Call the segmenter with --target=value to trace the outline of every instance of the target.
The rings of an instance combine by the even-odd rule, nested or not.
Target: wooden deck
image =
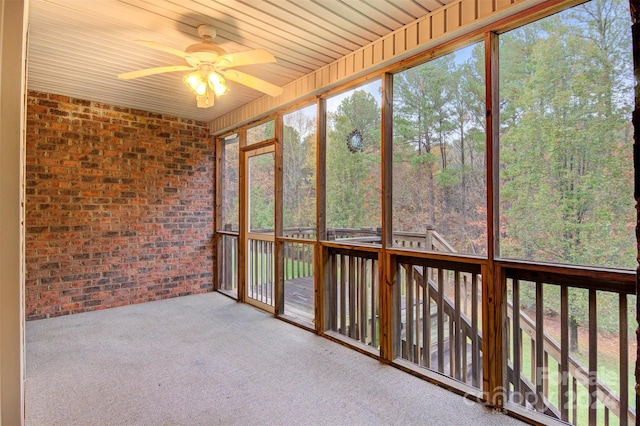
[[[285,304],[285,315],[300,319],[306,322],[315,323],[314,312],[315,308],[314,297],[314,276],[309,277],[303,277],[287,280],[286,279],[284,284]]]

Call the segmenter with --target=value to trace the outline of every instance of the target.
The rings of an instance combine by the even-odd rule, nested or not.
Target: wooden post
[[[221,280],[226,278],[225,274],[221,272],[222,262],[226,261],[225,257],[220,255],[221,251],[225,248],[222,245],[221,236],[216,231],[222,228],[222,182],[224,158],[225,153],[224,146],[224,138],[216,138],[214,146],[214,180],[213,184],[214,192],[214,221],[213,228],[214,232],[213,251],[213,291],[219,290]]]
[[[316,127],[316,241],[327,239],[326,224],[326,107],[326,99],[320,97],[317,102]],[[314,281],[315,289],[315,299],[316,333],[322,333],[328,329],[330,314],[329,309],[331,305],[330,300],[331,294],[328,282],[330,275],[328,271],[329,266],[328,251],[317,242],[315,251],[316,257],[316,265]]]
[[[633,113],[634,137],[633,153],[634,159],[634,195],[636,202],[637,219],[636,234],[638,250],[640,254],[640,87],[638,83],[640,80],[640,0],[630,0],[630,9],[632,21],[633,60],[635,81],[635,108]],[[640,297],[636,297],[636,332],[637,346],[635,370],[636,410],[640,405],[640,363],[639,359],[640,355]],[[640,296],[640,267],[638,267],[636,277],[636,296]]]
[[[435,228],[432,224],[428,224],[425,236],[425,241],[426,245],[425,249],[428,251],[432,251],[434,249],[433,244],[433,232]]]
[[[483,387],[484,397],[489,403],[497,408],[503,408],[505,401],[505,393],[506,385],[504,372],[505,358],[504,341],[505,301],[503,285],[504,275],[500,268],[496,267],[495,258],[499,252],[497,234],[499,229],[498,222],[498,203],[499,171],[498,146],[499,130],[498,46],[499,41],[497,33],[489,32],[485,38],[485,59],[487,126],[487,139],[486,143],[487,169],[487,263],[482,272],[482,294],[483,308],[482,312],[483,344]]]
[[[393,296],[393,287],[395,283],[395,268],[387,254],[387,248],[391,248],[393,244],[392,209],[392,163],[393,147],[392,143],[393,97],[393,75],[388,73],[383,75],[382,82],[382,89],[381,146],[382,158],[381,162],[382,212],[382,245],[378,262],[380,271],[379,282],[379,308],[381,320],[380,327],[380,355],[382,360],[391,363],[396,355],[394,351],[394,342],[396,331],[394,327]]]
[[[275,171],[274,206],[274,256],[275,264],[274,277],[275,283],[274,296],[274,313],[276,316],[284,314],[284,263],[283,248],[284,244],[281,240],[283,233],[283,118],[281,114],[277,114],[275,118],[275,140],[274,165]]]
[[[239,227],[238,250],[238,290],[237,288],[238,301],[245,302],[246,288],[246,278],[247,246],[247,234],[248,230],[247,215],[247,200],[246,163],[246,153],[241,150],[246,144],[246,128],[241,128],[238,133],[239,139]]]

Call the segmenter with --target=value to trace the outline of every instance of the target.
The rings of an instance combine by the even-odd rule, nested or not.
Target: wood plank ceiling
[[[196,29],[201,23],[216,26],[218,34],[214,42],[230,53],[260,48],[264,48],[276,57],[277,63],[242,67],[243,71],[280,86],[318,69],[455,0],[30,0],[28,62],[28,89],[58,94],[208,122],[262,96],[260,92],[229,82],[230,92],[216,100],[214,108],[200,109],[196,107],[195,98],[181,80],[185,72],[162,74],[131,80],[119,80],[116,75],[127,71],[169,65],[185,65],[183,58],[133,43],[135,39],[150,40],[181,50],[200,41]]]

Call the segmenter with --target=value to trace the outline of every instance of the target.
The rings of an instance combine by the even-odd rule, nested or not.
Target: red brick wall
[[[29,92],[27,113],[26,196],[26,318],[37,319],[211,291],[212,286],[213,252],[213,144],[204,123],[45,93]]]

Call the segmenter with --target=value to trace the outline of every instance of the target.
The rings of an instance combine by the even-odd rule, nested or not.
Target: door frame
[[[240,195],[239,206],[240,212],[239,243],[238,300],[250,304],[275,315],[278,300],[277,271],[276,234],[275,223],[277,194],[275,190],[277,169],[276,164],[276,139],[274,138],[258,143],[245,146],[240,148]],[[272,242],[274,247],[273,254],[273,289],[272,300],[273,306],[249,297],[250,272],[249,257],[249,240],[251,236],[249,217],[250,212],[249,175],[249,158],[269,153],[273,153],[273,165],[274,179],[272,183],[274,190],[274,229],[272,235],[256,234],[256,239]]]

